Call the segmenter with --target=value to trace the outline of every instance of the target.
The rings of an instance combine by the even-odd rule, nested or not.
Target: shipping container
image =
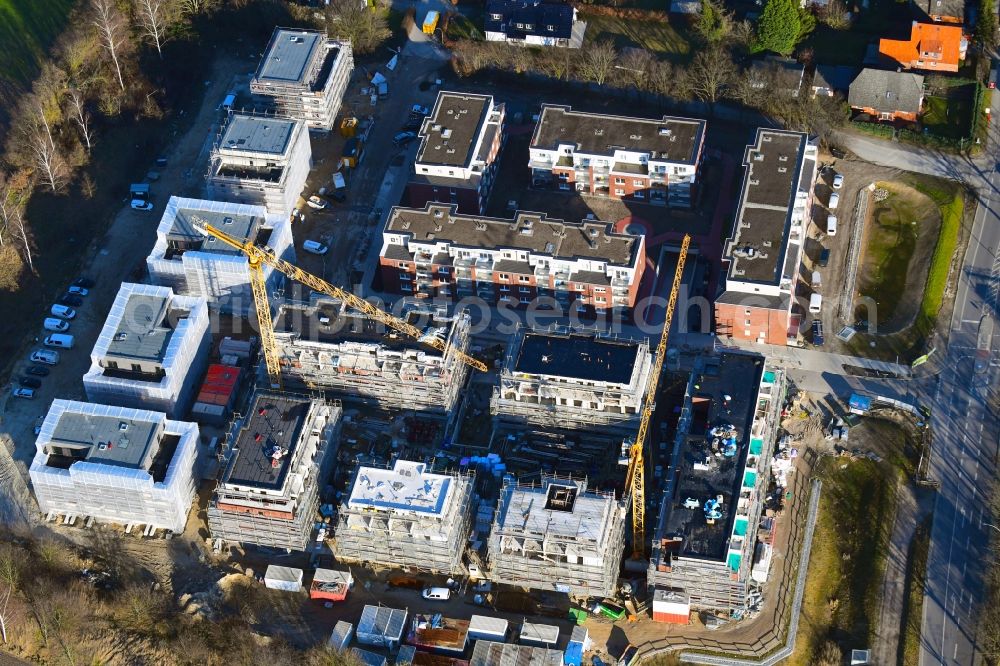
[[[655,589],[653,597],[653,620],[657,622],[685,625],[689,623],[690,613],[690,600],[685,596],[669,590],[661,589]]]
[[[268,565],[264,578],[265,586],[271,589],[282,590],[292,592],[302,591],[303,569],[273,565]]]
[[[393,650],[399,646],[405,629],[408,612],[402,609],[395,609],[381,606],[365,605],[355,633],[358,642],[366,645],[381,646]]]
[[[353,578],[351,572],[345,571],[317,568],[310,586],[309,594],[311,599],[320,599],[334,601],[343,601],[346,597],[348,592],[353,585]]]
[[[483,639],[494,640],[502,642],[505,640],[508,632],[509,624],[507,620],[495,617],[479,615],[473,615],[470,620],[469,631],[469,638],[474,640]]]
[[[557,626],[523,622],[520,633],[520,643],[527,645],[537,645],[545,647],[553,647],[558,643],[559,629]]]
[[[334,628],[329,641],[329,646],[334,649],[339,650],[345,650],[349,644],[354,632],[353,624],[345,621],[338,621]]]

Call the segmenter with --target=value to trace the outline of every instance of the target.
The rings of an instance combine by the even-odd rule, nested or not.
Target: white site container
[[[265,573],[264,580],[265,586],[270,589],[281,590],[292,592],[302,591],[303,570],[298,568],[287,567],[275,565],[269,565]]]
[[[500,642],[504,641],[507,635],[509,624],[507,620],[501,618],[479,615],[473,615],[470,620],[468,632],[468,638],[474,640],[482,639],[493,640]]]
[[[559,629],[557,626],[523,622],[520,634],[520,643],[527,645],[535,645],[545,647],[553,647],[558,643]]]
[[[339,650],[345,650],[349,644],[354,632],[353,624],[342,620],[337,622],[331,634],[329,641],[329,646],[334,649]]]

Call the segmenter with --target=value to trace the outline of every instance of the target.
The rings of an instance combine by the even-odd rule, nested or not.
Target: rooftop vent
[[[595,136],[603,136],[604,131],[603,128],[596,128],[594,131]]]
[[[594,228],[590,228],[588,231],[590,237],[595,238],[597,237],[599,233],[598,229]]]
[[[771,135],[767,134],[762,137],[762,141],[765,142],[771,142],[773,137]]]
[[[668,128],[664,127],[659,129],[659,135],[664,136],[672,136],[672,130]]]
[[[782,155],[780,156],[779,157],[779,162],[787,162],[788,160],[788,156],[786,155]]]
[[[124,341],[127,339],[127,332],[119,332],[115,335],[114,340],[119,342]]]
[[[641,140],[642,137],[643,136],[634,134],[629,136],[630,140],[638,141]]]
[[[487,227],[486,223],[481,221],[476,223],[475,227],[477,231],[485,231]]]
[[[548,241],[545,245],[545,252],[550,254],[555,251],[554,250],[555,248],[553,243],[549,242]]]
[[[118,427],[121,432],[127,431],[128,427],[128,423],[124,422],[120,422]]]
[[[450,138],[452,134],[452,130],[449,128],[444,128],[441,133],[443,138],[446,139]]]
[[[763,153],[754,153],[754,161],[763,161],[764,157]]]
[[[437,218],[442,218],[443,216],[443,210],[437,208],[434,212],[434,217]]]
[[[439,124],[435,124],[431,126],[431,130],[434,131],[439,132],[442,130],[442,126]]]
[[[787,168],[785,167],[779,167],[778,172],[781,173],[785,173],[787,172]]]

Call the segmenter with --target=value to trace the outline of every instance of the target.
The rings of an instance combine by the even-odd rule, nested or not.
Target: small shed
[[[385,656],[379,655],[360,648],[352,648],[352,651],[355,656],[364,666],[387,666],[388,662]]]
[[[535,645],[545,647],[554,648],[558,642],[559,634],[558,626],[538,624],[525,622],[522,625],[520,635],[520,643],[527,645]]]
[[[293,592],[297,592],[302,590],[303,570],[297,568],[274,565],[269,565],[266,570],[264,578],[266,588]]]
[[[687,625],[690,620],[690,601],[688,597],[671,590],[658,588],[654,590],[652,610],[654,622]]]
[[[575,626],[572,631],[570,640],[566,648],[564,656],[564,664],[567,666],[582,666],[584,654],[590,647],[592,643],[587,629],[581,626]]]
[[[316,568],[309,592],[310,598],[334,601],[343,601],[346,597],[348,592],[353,585],[353,575],[348,571]]]
[[[349,644],[354,632],[353,624],[342,620],[337,622],[329,640],[329,646],[337,650],[345,650]]]
[[[400,644],[405,627],[408,614],[407,610],[371,605],[365,605],[356,630],[356,637],[359,643],[389,648],[391,650],[396,649]]]
[[[470,639],[474,640],[485,639],[503,642],[506,638],[509,626],[508,620],[501,618],[479,615],[473,615],[470,620],[468,635]]]

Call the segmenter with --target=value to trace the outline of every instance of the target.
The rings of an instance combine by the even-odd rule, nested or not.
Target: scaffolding
[[[528,336],[551,335],[566,347],[578,347],[582,336],[571,335],[567,329],[532,330],[520,328],[510,346],[501,371],[499,385],[494,387],[490,410],[503,422],[564,429],[577,429],[601,425],[603,430],[631,432],[638,428],[644,392],[651,378],[652,359],[648,342],[594,333],[584,341],[597,347],[604,345],[636,346],[635,361],[625,382],[574,376],[575,367],[561,367],[553,362],[551,371],[525,371],[519,364],[520,353]]]
[[[518,484],[511,479],[505,482],[489,539],[488,565],[490,578],[494,581],[536,589],[565,592],[575,597],[606,596],[614,594],[623,550],[626,505],[611,492],[588,491],[586,481],[544,475],[541,484]]]
[[[441,416],[449,414],[455,407],[466,382],[469,367],[456,355],[467,351],[472,320],[466,312],[447,318],[421,311],[410,312],[405,319],[419,325],[424,322],[427,335],[434,335],[448,346],[443,355],[401,335],[358,313],[348,312],[344,304],[325,297],[315,297],[308,303],[285,302],[277,314],[275,336],[280,349],[279,361],[283,380],[288,386],[331,392],[342,398],[365,403],[382,409],[419,411]]]
[[[286,393],[261,392],[256,394],[246,415],[235,415],[226,439],[225,459],[220,468],[221,477],[208,507],[208,523],[212,537],[238,543],[296,550],[305,550],[318,514],[319,482],[327,477],[336,457],[342,411],[340,403]]]
[[[364,467],[357,471],[350,497],[340,506],[333,548],[338,560],[451,575],[466,573],[462,560],[466,542],[471,530],[473,499],[473,477],[467,473],[436,474],[428,472],[422,463],[398,460],[392,470]]]
[[[327,131],[333,128],[354,66],[351,42],[328,39],[322,32],[276,28],[250,85],[251,92],[269,102],[279,114],[305,122],[309,127]],[[297,72],[272,72],[271,68],[280,68],[283,62],[301,64]]]

